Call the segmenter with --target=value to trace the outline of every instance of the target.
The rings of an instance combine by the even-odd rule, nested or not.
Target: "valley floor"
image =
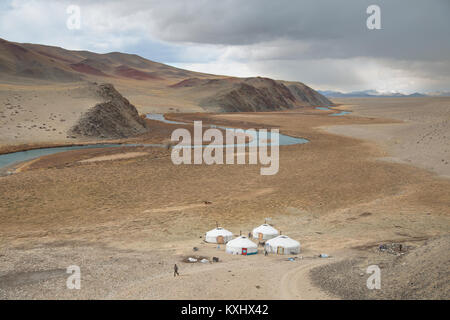
[[[170,159],[170,150],[145,147],[117,149],[78,150],[43,157],[22,166],[18,173],[0,178],[0,299],[42,298],[239,299],[408,298],[420,293],[423,298],[449,298],[449,256],[447,236],[450,230],[450,179],[424,169],[420,164],[378,160],[397,155],[384,145],[394,138],[385,128],[401,126],[400,121],[417,112],[404,109],[385,115],[367,115],[380,105],[373,104],[374,99],[347,107],[355,112],[349,116],[329,117],[328,112],[311,109],[300,109],[287,112],[219,114],[172,114],[170,118],[182,120],[202,119],[206,122],[239,127],[279,127],[282,133],[308,139],[311,143],[280,147],[280,171],[274,176],[260,176],[260,165],[173,165]],[[263,223],[266,218],[285,234],[301,242],[302,252],[294,262],[277,255],[232,256],[224,253],[225,245],[219,248],[203,242],[204,233],[219,224],[237,234],[247,234],[254,227]],[[324,128],[356,126],[363,128],[382,128],[376,140],[327,132]],[[382,270],[382,290],[367,292],[365,268],[378,263]],[[77,264],[81,269],[81,290],[66,289],[66,267]],[[147,137],[139,137],[143,141],[165,140],[177,126],[153,123],[154,131]],[[210,264],[182,262],[187,256],[219,257],[220,262]],[[407,252],[382,252],[377,249],[379,244],[401,243]],[[421,121],[410,121],[405,126],[413,138],[421,130]],[[421,152],[408,147],[408,133],[397,138],[406,151]],[[441,104],[427,108],[429,114],[441,114]],[[176,262],[180,268],[180,277],[173,278],[173,266]],[[446,150],[446,139],[436,143]],[[328,253],[331,258],[318,258],[319,253]],[[341,284],[347,278],[351,279],[345,287]],[[434,264],[423,258],[436,259]]]
[[[354,115],[366,117],[387,118],[403,121],[395,125],[391,124],[381,124],[372,126],[350,125],[328,127],[329,132],[355,137],[376,142],[388,152],[383,160],[412,164],[450,178],[450,98],[398,98],[359,99],[355,98],[337,99],[335,101],[344,105],[340,108],[352,110]]]

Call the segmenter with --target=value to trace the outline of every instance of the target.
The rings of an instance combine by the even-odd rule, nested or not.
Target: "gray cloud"
[[[249,0],[244,1],[187,1],[176,7],[172,2],[158,2],[152,12],[152,23],[154,32],[160,38],[168,41],[234,45],[246,45],[276,40],[281,38],[308,44],[308,49],[295,57],[310,58],[347,58],[360,56],[383,57],[405,59],[436,59],[450,56],[450,1],[446,0],[425,1],[417,0],[402,1],[382,0],[353,0],[343,1],[327,0],[305,1],[280,0],[276,1]],[[367,30],[366,25],[366,8],[375,2],[381,9],[382,30]]]
[[[61,1],[27,0],[4,1],[0,6],[0,36],[13,41],[40,42],[75,49],[85,49],[103,52],[112,51],[122,51],[140,54],[148,58],[212,73],[216,72],[241,75],[259,75],[303,81],[317,87],[346,90],[389,87],[393,90],[415,91],[429,89],[441,90],[450,88],[450,0],[423,1],[419,0],[295,0],[233,0],[211,1],[201,0],[177,1],[147,0],[111,1],[65,0]],[[82,12],[82,29],[76,32],[65,30],[65,9],[68,4],[79,4]],[[366,8],[372,4],[380,5],[382,30],[367,30],[366,25]]]

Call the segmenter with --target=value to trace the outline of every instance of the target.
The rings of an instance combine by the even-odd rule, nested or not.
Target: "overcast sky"
[[[0,37],[10,41],[38,43],[59,46],[69,49],[83,49],[102,53],[117,51],[138,54],[149,59],[188,69],[210,73],[238,76],[264,76],[280,79],[301,81],[317,89],[327,89],[345,91],[372,89],[383,91],[415,92],[450,91],[450,0],[262,0],[192,0],[184,1],[120,0],[100,1],[76,0],[1,0],[0,5]],[[381,30],[369,30],[366,25],[368,5],[377,4],[381,10]],[[66,11],[69,5],[78,5],[81,10],[81,29],[70,30],[66,25],[69,15]]]

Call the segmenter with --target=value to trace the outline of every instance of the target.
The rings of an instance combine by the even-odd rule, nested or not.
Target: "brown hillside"
[[[251,78],[223,78],[209,79],[189,78],[173,85],[171,87],[182,91],[188,96],[197,95],[199,105],[209,111],[242,112],[249,112],[288,109],[295,107],[318,105],[332,105],[332,102],[312,89],[300,83],[294,83],[289,86],[285,86],[284,82],[262,77],[253,77]]]
[[[257,77],[247,78],[228,77],[194,72],[151,61],[137,55],[115,52],[102,54],[86,51],[77,51],[44,45],[15,43],[0,39],[0,83],[19,85],[53,85],[58,86],[62,83],[71,83],[88,82],[110,83],[142,113],[155,112],[206,112],[255,111],[289,109],[294,107],[333,104],[329,100],[304,84],[297,82],[286,82]]]

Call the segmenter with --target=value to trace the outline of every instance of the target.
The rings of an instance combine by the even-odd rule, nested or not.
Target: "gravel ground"
[[[450,236],[444,236],[425,242],[419,246],[415,243],[416,247],[402,253],[385,250],[380,250],[378,246],[367,249],[354,258],[327,265],[321,266],[311,270],[311,276],[314,284],[331,293],[335,294],[344,299],[450,299]],[[381,272],[381,289],[369,290],[365,284],[370,274],[366,274],[366,268],[370,265],[379,265]]]

